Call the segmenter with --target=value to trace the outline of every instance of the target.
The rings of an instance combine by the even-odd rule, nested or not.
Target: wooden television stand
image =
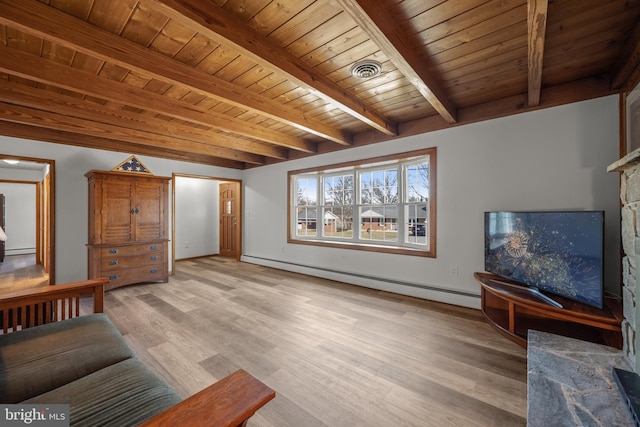
[[[541,295],[528,287],[490,273],[476,272],[474,277],[481,287],[481,302],[482,312],[492,325],[504,336],[523,347],[527,348],[527,337],[529,329],[537,330],[615,347],[622,349],[622,306],[619,299],[605,297],[604,309],[600,309],[555,295],[551,298],[562,305],[557,307],[547,301],[547,296]]]

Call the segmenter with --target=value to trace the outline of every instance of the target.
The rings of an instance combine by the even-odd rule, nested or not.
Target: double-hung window
[[[435,257],[436,205],[436,148],[431,148],[397,155],[317,168],[289,172],[289,242],[423,256]]]

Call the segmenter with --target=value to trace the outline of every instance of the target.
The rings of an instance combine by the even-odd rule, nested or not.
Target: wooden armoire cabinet
[[[171,178],[125,172],[101,171],[93,170],[84,175],[88,178],[89,191],[88,278],[107,277],[111,281],[104,289],[110,289],[129,284],[145,282],[168,281],[168,182]]]

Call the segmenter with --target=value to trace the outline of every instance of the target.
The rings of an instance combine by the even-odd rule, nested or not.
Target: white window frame
[[[304,170],[288,171],[289,210],[288,243],[314,245],[429,257],[436,257],[436,147],[388,156],[380,157]],[[325,179],[349,174],[353,181],[353,190],[351,204],[345,205],[352,211],[351,228],[345,220],[340,226],[325,232],[325,208],[337,205],[327,205],[324,199],[325,187]],[[360,177],[362,173],[397,168],[397,203],[363,203],[361,199]],[[297,203],[298,197],[296,183],[299,178],[317,179],[316,210],[316,234],[300,233],[297,213],[302,206]],[[428,192],[426,200],[408,201],[407,168],[428,161],[428,177],[426,181]],[[391,213],[395,210],[395,223],[389,222],[389,226],[378,226],[377,238],[372,239],[363,232],[364,223],[361,213],[370,207],[384,208]],[[407,206],[412,206],[414,211],[425,210],[426,223],[417,234],[415,222],[418,214],[409,220]],[[372,216],[368,222],[372,224],[386,223],[379,217]]]

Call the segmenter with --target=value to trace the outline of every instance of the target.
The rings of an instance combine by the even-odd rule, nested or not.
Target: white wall
[[[21,156],[55,160],[55,175],[56,245],[55,249],[56,259],[56,283],[84,280],[87,276],[87,251],[86,247],[88,230],[88,185],[84,174],[90,170],[110,170],[128,158],[129,154],[54,144],[0,136],[0,154]],[[155,176],[170,176],[174,173],[208,176],[241,180],[242,172],[237,170],[143,156],[137,156]],[[169,206],[171,211],[171,200]]]
[[[36,223],[36,185],[27,183],[6,183],[0,182],[0,194],[4,194],[5,198],[5,232],[7,235],[7,240],[5,244],[5,255],[31,254],[35,253],[37,224]]]
[[[202,256],[219,254],[219,181],[207,179],[177,176],[175,180],[175,260]]]
[[[479,307],[479,289],[472,277],[473,272],[483,270],[483,212],[492,210],[597,209],[606,211],[607,287],[617,291],[619,287],[619,228],[618,175],[606,172],[606,166],[618,159],[618,100],[614,96],[455,128],[280,164],[241,171],[142,156],[138,156],[155,175],[170,176],[175,173],[244,180],[244,187],[243,260],[313,274],[400,293],[473,307]],[[287,244],[287,171],[418,149],[433,146],[438,148],[438,224],[437,259]],[[56,283],[86,279],[87,203],[87,183],[84,174],[91,169],[109,170],[127,158],[126,154],[10,138],[0,136],[0,154],[56,160]],[[457,267],[458,275],[450,274]]]
[[[321,276],[394,292],[479,308],[479,287],[473,279],[473,272],[483,270],[484,262],[483,212],[495,210],[604,210],[606,219],[605,268],[606,288],[619,293],[620,218],[617,173],[606,173],[607,166],[619,158],[618,101],[616,96],[604,98],[478,123],[324,155],[244,171],[245,190],[244,253],[243,260]],[[287,171],[362,159],[428,147],[437,147],[437,259],[291,244],[287,244]]]

